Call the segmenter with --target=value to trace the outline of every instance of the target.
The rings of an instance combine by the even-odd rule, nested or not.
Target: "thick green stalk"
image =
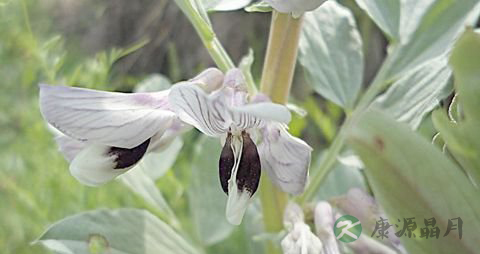
[[[263,70],[260,90],[271,98],[273,102],[284,104],[287,103],[296,63],[299,38],[301,27],[302,19],[296,19],[288,14],[283,14],[273,11],[269,38],[266,56]],[[288,201],[288,195],[272,184],[267,175],[263,174],[261,178],[260,196],[265,229],[269,233],[276,233],[282,230],[283,226],[283,213]],[[267,243],[267,253],[271,254],[276,253],[281,253],[280,248],[272,242]]]

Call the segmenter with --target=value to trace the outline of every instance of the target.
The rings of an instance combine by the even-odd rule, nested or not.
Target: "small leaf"
[[[135,209],[121,209],[111,210],[101,209],[74,215],[63,219],[55,223],[45,231],[35,243],[40,243],[51,250],[60,253],[72,254],[81,253],[90,253],[89,250],[97,247],[94,245],[101,244],[100,248],[106,248],[105,253],[120,254],[154,254],[158,253],[173,254],[195,254],[200,252],[166,224],[147,211]]]
[[[196,146],[192,162],[192,174],[191,181],[188,192],[190,205],[194,223],[199,237],[204,244],[209,245],[217,243],[228,237],[233,232],[233,226],[227,222],[225,215],[225,209],[227,197],[221,188],[219,177],[219,160],[222,147],[218,139],[202,136]]]
[[[405,236],[399,238],[410,253],[475,253],[480,247],[480,236],[477,232],[480,227],[480,205],[478,201],[479,191],[469,181],[463,172],[439,150],[418,134],[413,132],[407,125],[399,123],[388,117],[382,112],[375,110],[370,110],[358,116],[348,130],[347,135],[348,140],[365,164],[366,175],[376,198],[385,210],[390,220],[394,220],[414,217],[419,228],[424,226],[422,221],[434,217],[441,232],[440,240],[420,238],[419,231],[415,231],[416,237],[409,238]],[[462,240],[459,237],[458,230],[454,230],[447,236],[443,237],[448,227],[448,220],[459,217],[464,221]],[[392,227],[390,231],[397,231]]]
[[[356,26],[353,15],[348,9],[333,1],[328,1],[315,11],[306,13],[299,46],[300,62],[305,69],[307,79],[309,80],[316,92],[337,104],[345,108],[351,109],[360,90],[362,84],[364,64],[362,49],[362,41]]]
[[[399,121],[407,123],[414,129],[419,126],[424,116],[438,106],[440,101],[449,95],[452,89],[450,85],[451,70],[447,65],[447,61],[446,57],[441,57],[432,60],[416,69],[407,73],[398,80],[382,95],[377,98],[373,103],[373,105],[389,113]]]

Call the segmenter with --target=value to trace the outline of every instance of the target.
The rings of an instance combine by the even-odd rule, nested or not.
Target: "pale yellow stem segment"
[[[269,96],[273,102],[284,104],[287,103],[294,74],[301,28],[302,18],[294,18],[288,14],[284,14],[273,11],[269,38],[261,82],[261,92]],[[260,188],[260,196],[265,229],[267,233],[277,233],[283,229],[283,213],[288,201],[288,195],[275,186],[268,178],[268,175],[262,173]],[[266,248],[266,252],[270,254],[282,253],[280,247],[272,242],[268,242]]]

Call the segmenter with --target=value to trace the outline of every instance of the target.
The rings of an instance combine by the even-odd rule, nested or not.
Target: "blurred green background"
[[[30,245],[50,224],[69,215],[90,209],[128,207],[149,208],[145,201],[133,194],[120,182],[112,182],[100,188],[88,188],[79,183],[68,173],[68,165],[59,152],[40,114],[38,106],[38,83],[65,84],[114,91],[131,91],[136,84],[152,73],[159,73],[167,76],[173,82],[190,78],[202,69],[214,65],[191,26],[171,0],[147,0],[131,1],[125,0],[85,1],[63,0],[0,0],[0,83],[1,87],[0,138],[0,253],[49,253],[45,248]],[[212,21],[217,34],[236,63],[252,48],[256,57],[253,67],[253,74],[258,80],[266,44],[270,19],[270,14],[248,14],[242,11],[231,13],[216,13],[212,15]],[[291,125],[291,132],[295,135],[302,135],[314,148],[322,148],[330,143],[343,116],[341,110],[335,105],[321,101],[303,83],[303,75],[297,75],[294,87],[295,102],[310,112],[307,118],[295,117]],[[174,210],[180,211],[179,218],[188,218],[188,202],[185,188],[189,180],[190,171],[187,162],[199,135],[195,131],[186,135],[188,145],[177,159],[175,171],[170,171],[157,184]],[[368,30],[369,39],[365,46],[369,56],[365,79],[370,79],[384,56],[385,40],[369,20],[362,18],[358,21],[361,30]],[[230,240],[222,244],[233,249],[244,244],[234,233]],[[212,246],[221,251],[223,246]]]

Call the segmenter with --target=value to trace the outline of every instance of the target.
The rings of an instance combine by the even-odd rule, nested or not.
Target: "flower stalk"
[[[290,14],[284,14],[273,11],[269,38],[262,76],[261,83],[261,92],[269,96],[273,102],[283,104],[287,103],[294,74],[301,28],[302,18],[295,19]],[[260,192],[260,196],[265,229],[267,233],[277,233],[283,229],[283,213],[288,201],[288,196],[268,180],[266,173],[261,176]],[[267,243],[267,253],[282,253],[277,245],[271,242]]]

